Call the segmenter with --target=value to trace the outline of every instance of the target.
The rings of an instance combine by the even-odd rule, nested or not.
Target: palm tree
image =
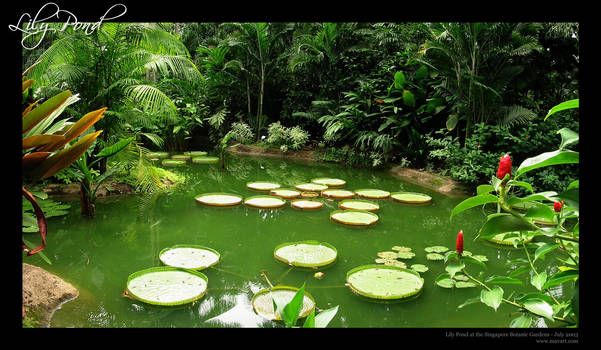
[[[424,45],[420,53],[424,56],[420,61],[430,66],[444,79],[440,87],[446,94],[456,97],[457,114],[452,114],[446,125],[450,129],[454,128],[460,115],[466,119],[465,139],[469,138],[471,125],[481,122],[496,122],[500,124],[527,120],[536,116],[533,112],[518,106],[503,106],[503,93],[511,80],[519,74],[523,68],[514,63],[515,57],[527,55],[533,51],[542,49],[535,35],[540,26],[535,23],[433,23],[428,25],[430,32],[430,38]]]
[[[287,34],[291,33],[294,28],[294,23],[226,23],[221,25],[231,31],[229,35],[221,44],[231,49],[234,58],[226,63],[227,68],[236,67],[242,74],[247,83],[248,108],[250,112],[250,101],[251,83],[258,84],[257,105],[255,120],[250,119],[256,131],[257,141],[260,140],[260,132],[264,124],[263,105],[266,81],[277,66],[278,62],[284,58],[285,39]]]
[[[80,31],[67,31],[39,56],[38,63],[29,73],[31,78],[36,80],[34,88],[43,86],[43,90],[52,91],[57,88],[75,90],[82,98],[81,108],[85,110],[97,106],[106,106],[113,112],[105,114],[111,118],[104,118],[97,125],[104,129],[102,143],[106,146],[117,141],[127,124],[120,117],[130,111],[142,112],[147,115],[158,115],[164,118],[177,116],[177,109],[171,99],[154,84],[159,76],[170,77],[196,82],[202,80],[199,71],[190,59],[190,54],[182,43],[174,36],[157,24],[139,23],[112,23],[105,23],[96,31],[88,35]],[[107,163],[101,162],[101,172],[105,171]]]

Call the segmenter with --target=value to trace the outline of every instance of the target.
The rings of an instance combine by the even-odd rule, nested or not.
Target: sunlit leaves
[[[498,286],[495,286],[489,290],[482,290],[480,294],[480,301],[488,306],[492,307],[496,311],[500,305],[502,301],[503,294],[504,292],[502,288]]]

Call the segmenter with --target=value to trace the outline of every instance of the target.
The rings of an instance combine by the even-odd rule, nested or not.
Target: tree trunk
[[[262,63],[261,65],[261,77],[259,93],[258,101],[257,116],[257,142],[261,141],[260,140],[261,121],[262,115],[263,100],[264,88],[264,68]]]
[[[90,182],[85,178],[81,184],[80,182],[80,196],[81,210],[82,216],[85,216],[89,218],[93,218],[94,216],[95,206],[90,197],[89,192],[91,188]]]

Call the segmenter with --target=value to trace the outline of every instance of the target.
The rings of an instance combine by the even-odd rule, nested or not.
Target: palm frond
[[[517,105],[505,106],[501,107],[499,116],[496,123],[500,126],[508,126],[516,124],[524,124],[536,118],[538,116],[532,110]]]

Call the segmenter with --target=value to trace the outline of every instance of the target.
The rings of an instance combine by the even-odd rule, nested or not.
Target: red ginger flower
[[[554,206],[554,211],[556,212],[560,212],[564,203],[563,201],[559,202],[555,202],[553,208]]]
[[[511,177],[511,159],[509,155],[505,154],[504,156],[500,158],[497,174],[497,178],[501,180],[505,177],[506,174],[509,174]]]
[[[463,252],[463,232],[464,231],[460,230],[457,236],[456,247],[456,251],[461,255]]]

